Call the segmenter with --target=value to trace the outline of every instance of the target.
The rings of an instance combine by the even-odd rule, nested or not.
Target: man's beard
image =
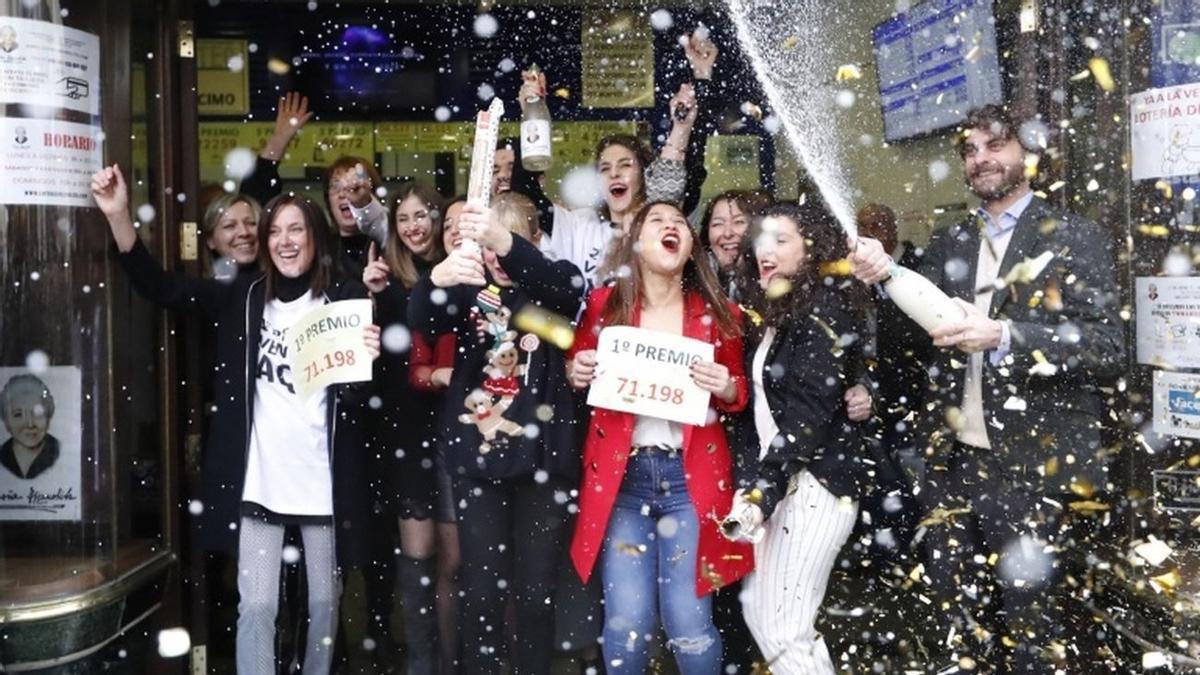
[[[968,177],[967,186],[973,193],[985,202],[989,202],[999,200],[1011,193],[1024,182],[1024,165],[999,165],[1002,170],[1001,180],[992,187],[984,189],[977,188],[974,181],[973,177]]]

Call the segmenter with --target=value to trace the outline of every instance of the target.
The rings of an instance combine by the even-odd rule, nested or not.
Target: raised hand
[[[362,164],[356,164],[354,173],[346,177],[340,185],[340,190],[347,198],[354,207],[359,209],[364,208],[370,203],[373,196],[371,181]]]
[[[847,241],[850,252],[849,259],[852,275],[867,284],[877,283],[887,278],[892,260],[891,256],[884,250],[882,245],[878,240],[867,237],[848,237]]]
[[[368,252],[368,263],[364,268],[362,280],[367,289],[373,294],[381,293],[388,287],[390,270],[387,264],[376,251],[376,244],[372,240]]]
[[[377,325],[373,324],[364,327],[363,339],[365,348],[372,360],[377,359],[381,353],[381,328]]]
[[[512,249],[512,234],[509,230],[499,223],[494,213],[490,208],[468,203],[463,208],[459,217],[458,226],[464,237],[476,241],[479,245],[488,249],[501,256],[506,255]]]
[[[698,115],[697,100],[694,87],[691,83],[683,83],[670,101],[669,106],[672,116],[673,124],[677,126],[682,125],[690,129],[694,124]]]
[[[700,26],[689,36],[682,36],[680,42],[685,51],[686,56],[692,69],[694,78],[705,80],[711,79],[715,62],[719,54],[719,50],[709,37],[708,31],[704,26]]]
[[[129,213],[129,200],[127,186],[118,165],[114,165],[103,168],[93,174],[91,180],[91,193],[101,211],[107,216],[122,213]]]
[[[289,92],[279,99],[274,129],[272,134],[260,154],[264,158],[279,162],[291,141],[303,126],[312,119],[313,113],[308,110],[308,99],[297,92]]]
[[[462,284],[478,286],[484,286],[486,282],[481,252],[474,248],[460,246],[451,250],[445,259],[431,270],[431,280],[434,285],[440,288],[447,288]]]
[[[844,392],[844,400],[846,404],[848,419],[854,422],[863,422],[870,418],[872,409],[872,398],[867,388],[861,384],[856,384]]]
[[[526,70],[522,72],[522,84],[519,90],[518,97],[518,101],[523,112],[525,110],[527,99],[534,97],[539,97],[544,99],[546,96],[546,77],[544,72],[537,72]]]

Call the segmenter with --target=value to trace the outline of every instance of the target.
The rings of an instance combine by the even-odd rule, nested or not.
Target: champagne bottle
[[[532,172],[544,172],[552,166],[551,143],[551,119],[548,107],[543,96],[536,95],[525,98],[520,129],[521,159],[523,168]],[[541,72],[535,63],[527,72],[535,75]]]
[[[893,302],[907,315],[928,332],[947,322],[965,319],[965,311],[938,287],[922,275],[893,262],[889,268],[889,278],[883,282],[884,289]]]

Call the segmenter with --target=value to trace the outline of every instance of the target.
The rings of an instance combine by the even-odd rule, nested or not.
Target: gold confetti
[[[795,35],[791,35],[784,39],[781,45],[782,48],[789,51],[795,48],[799,42],[799,38]]]
[[[555,90],[554,93],[555,96],[562,99],[568,99],[571,97],[571,93],[569,89],[565,87],[560,87]]]
[[[820,274],[828,276],[846,276],[850,275],[851,271],[850,263],[848,259],[843,258],[836,260],[830,261],[823,263],[820,267]]]
[[[760,106],[750,101],[745,101],[740,105],[740,110],[743,115],[753,118],[757,121],[761,121],[763,117],[763,112]]]
[[[1095,493],[1095,487],[1088,479],[1081,477],[1076,477],[1071,482],[1069,487],[1073,494],[1084,499],[1090,499]]]
[[[573,343],[574,331],[566,318],[531,304],[527,304],[514,316],[514,324],[520,330],[527,333],[531,333],[562,350],[568,350]]]
[[[739,307],[744,314],[749,317],[753,325],[757,327],[762,325],[764,320],[760,314],[753,309],[745,305],[739,305]]]
[[[1165,574],[1150,578],[1150,584],[1155,590],[1169,595],[1173,595],[1174,591],[1182,582],[1181,575],[1177,569],[1173,569]]]
[[[1039,156],[1033,153],[1027,153],[1024,158],[1024,171],[1026,178],[1032,179],[1036,177],[1038,172]]]
[[[1056,280],[1052,278],[1048,280],[1045,290],[1045,305],[1047,309],[1053,312],[1061,312],[1063,308],[1063,300]]]
[[[267,64],[268,70],[273,74],[282,76],[288,74],[290,70],[290,65],[286,62],[277,58],[270,58]]]
[[[839,82],[861,79],[862,75],[860,68],[855,64],[845,64],[838,67],[835,78]]]
[[[1004,279],[1006,284],[1021,283],[1028,284],[1038,277],[1056,255],[1051,251],[1045,251],[1034,258],[1028,258],[1014,265]]]
[[[931,510],[928,516],[919,523],[917,527],[925,527],[934,525],[947,524],[951,523],[956,516],[971,513],[970,507],[950,508],[943,508],[939,507]]]
[[[1098,85],[1106,92],[1112,92],[1115,88],[1115,83],[1112,78],[1108,62],[1104,59],[1100,57],[1093,57],[1089,62],[1089,68]]]
[[[1165,238],[1170,236],[1170,229],[1162,225],[1142,224],[1137,227],[1138,232],[1147,236],[1159,238]]]
[[[945,417],[947,425],[952,429],[957,432],[961,431],[965,423],[965,416],[960,408],[955,406],[951,406],[946,409]]]
[[[1070,503],[1069,507],[1074,511],[1081,513],[1091,513],[1110,510],[1110,506],[1101,502],[1093,500],[1082,500]]]
[[[1045,477],[1052,477],[1056,475],[1059,469],[1059,462],[1057,457],[1052,457],[1045,462],[1043,469]]]

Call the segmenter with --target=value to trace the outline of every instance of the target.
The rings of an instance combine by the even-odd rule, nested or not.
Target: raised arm
[[[197,279],[175,272],[167,272],[144,246],[138,237],[129,211],[128,188],[118,165],[101,169],[92,176],[91,191],[96,202],[108,222],[119,252],[117,258],[138,294],[168,309],[181,309],[197,306],[211,318],[218,315],[228,296],[232,285],[212,280]]]
[[[254,173],[244,179],[240,188],[242,193],[253,197],[263,204],[282,192],[282,188],[278,169],[278,165],[292,140],[299,131],[312,117],[313,113],[308,110],[308,99],[296,92],[289,92],[279,99],[275,124],[272,134],[258,156]]]

